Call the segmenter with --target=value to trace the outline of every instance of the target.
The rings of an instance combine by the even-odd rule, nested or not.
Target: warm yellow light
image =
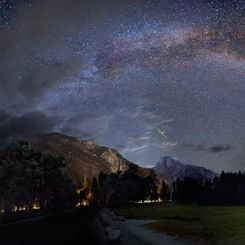
[[[14,206],[11,211],[13,212],[17,212],[18,208],[17,206]]]
[[[139,203],[137,204],[144,203],[157,203],[162,202],[162,199],[158,198],[157,200],[151,200],[147,199],[142,201],[137,201],[133,203]]]
[[[41,208],[39,204],[35,204],[35,202],[32,207],[33,210],[39,210]]]
[[[83,200],[79,202],[76,204],[76,207],[85,206],[89,206],[89,204],[90,204],[88,200]]]
[[[40,202],[39,204],[37,197],[32,204],[32,210],[37,210],[41,209],[41,207]]]
[[[89,201],[87,200],[83,200],[82,202],[82,206],[89,206]]]
[[[82,189],[77,189],[76,192],[78,194],[80,194],[82,191]]]
[[[86,199],[92,200],[93,198],[93,194],[90,190],[89,192],[86,197],[88,198]]]
[[[26,211],[27,210],[26,206],[21,206],[23,207],[19,207],[19,211]]]

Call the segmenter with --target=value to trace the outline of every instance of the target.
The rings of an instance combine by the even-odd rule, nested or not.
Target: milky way
[[[164,155],[171,155],[191,164],[204,166],[217,171],[225,170],[230,171],[245,170],[245,97],[245,59],[244,45],[245,31],[244,2],[235,0],[197,1],[184,0],[180,1],[111,1],[81,1],[75,0],[31,1],[4,0],[0,4],[0,139],[1,144],[34,134],[57,131],[63,133],[93,140],[99,144],[115,148],[127,158],[144,166],[152,166]],[[165,138],[158,132],[164,132]]]

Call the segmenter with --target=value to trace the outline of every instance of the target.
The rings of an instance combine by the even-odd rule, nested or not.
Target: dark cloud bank
[[[17,117],[6,113],[4,112],[0,112],[0,144],[10,143],[10,142],[26,138],[32,135],[37,134],[52,132],[57,124],[58,124],[60,119],[56,117],[47,116],[44,112],[33,112],[27,113]]]

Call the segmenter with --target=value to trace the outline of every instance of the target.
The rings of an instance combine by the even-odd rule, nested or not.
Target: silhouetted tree
[[[168,186],[164,180],[163,180],[161,185],[161,189],[160,196],[163,202],[165,202],[169,197],[169,190]]]
[[[157,183],[158,185],[157,181],[158,182],[155,174],[153,173],[149,175],[145,178],[146,192],[146,193],[148,197],[151,201],[156,200],[158,199],[157,188]]]
[[[221,172],[220,176],[216,176],[212,182],[208,180],[204,182],[199,181],[189,178],[182,180],[177,180],[174,184],[174,197],[175,201],[182,203],[198,203],[204,205],[245,205],[245,174],[240,172],[236,173],[229,173]]]
[[[116,206],[129,204],[131,202],[135,202],[145,200],[147,197],[153,200],[157,198],[157,181],[155,175],[150,175],[144,178],[139,173],[137,166],[131,165],[128,170],[123,173],[122,172],[112,173],[110,174],[100,173],[99,177],[98,198],[100,204],[111,205]]]
[[[188,177],[187,177],[183,180],[178,179],[174,182],[173,187],[173,196],[174,200],[180,203],[196,203],[199,201],[202,194],[202,182]]]
[[[13,206],[19,207],[24,206],[28,209],[30,209],[34,202],[38,200],[41,205],[41,207],[46,208],[50,207],[55,208],[62,208],[68,205],[69,203],[74,201],[75,189],[70,179],[62,172],[62,168],[65,166],[63,157],[55,155],[42,155],[41,153],[37,152],[30,148],[27,142],[22,141],[10,144],[0,150],[0,196],[6,211],[10,211]]]

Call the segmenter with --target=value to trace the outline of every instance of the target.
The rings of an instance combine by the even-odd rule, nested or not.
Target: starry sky
[[[94,141],[99,144],[117,149],[124,157],[143,166],[152,167],[163,155],[170,155],[190,164],[203,166],[216,171],[245,171],[245,44],[245,5],[243,0],[122,0],[0,0],[0,145],[27,136],[55,131]]]

